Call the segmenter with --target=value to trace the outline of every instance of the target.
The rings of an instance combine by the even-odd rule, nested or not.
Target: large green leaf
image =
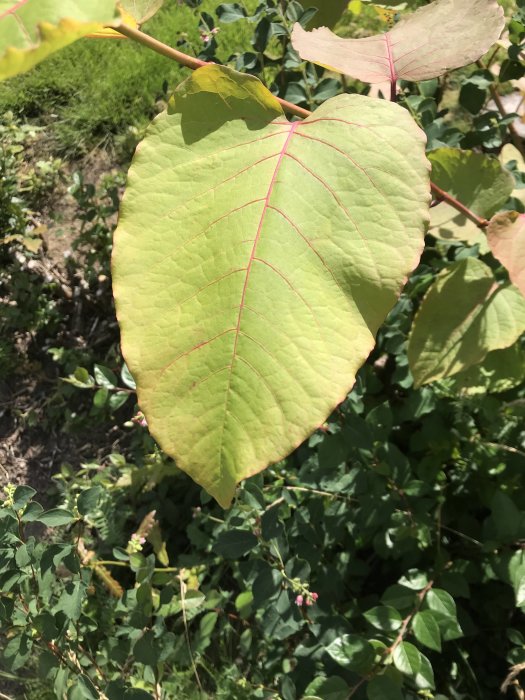
[[[327,67],[363,81],[373,83],[402,79],[414,81],[426,80],[441,75],[450,70],[472,63],[481,57],[499,37],[504,26],[503,10],[495,0],[439,0],[425,6],[403,19],[385,34],[359,39],[342,39],[324,27],[307,32],[297,23],[294,27],[291,42],[302,58]]]
[[[225,507],[230,503],[236,483],[287,455],[321,424],[352,387],[356,373],[374,346],[374,336],[420,256],[428,213],[428,163],[424,155],[424,136],[405,110],[390,102],[345,94],[327,102],[305,121],[289,123],[282,115],[269,124],[278,103],[256,79],[216,65],[197,70],[176,97],[172,114],[162,114],[154,121],[133,162],[115,236],[113,280],[124,355],[137,384],[139,402],[152,433],[166,452]]]
[[[489,267],[477,259],[467,258],[453,265],[439,275],[426,294],[413,324],[408,347],[408,358],[416,386],[456,374],[483,360],[489,351],[510,347],[525,330],[525,301],[516,288],[510,285],[504,286],[497,284]]]
[[[496,158],[472,151],[444,147],[434,150],[428,154],[432,167],[432,181],[442,189],[454,197],[480,217],[489,218],[504,205],[514,188],[514,181],[510,172],[504,168]],[[444,201],[431,209],[430,233],[439,238],[447,240],[460,240],[479,245],[481,252],[489,252],[485,233],[472,221]]]
[[[117,0],[50,0],[0,0],[0,81],[28,70],[52,53],[86,35],[101,29],[107,24],[120,22],[117,7]]]
[[[507,268],[511,280],[525,296],[525,214],[511,211],[498,214],[492,218],[487,229],[488,244],[494,256]]]

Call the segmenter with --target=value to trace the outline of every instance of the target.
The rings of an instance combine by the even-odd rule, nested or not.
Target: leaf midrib
[[[280,151],[265,198],[256,234],[250,254],[243,286],[235,331],[235,335],[229,374],[228,377],[219,448],[219,467],[222,476],[223,464],[223,454],[225,426],[227,421],[229,403],[231,392],[231,384],[234,366],[237,355],[237,348],[245,302],[246,293],[253,263],[256,258],[257,247],[260,239],[267,211],[269,210],[270,202],[279,171],[296,128],[301,122],[295,122],[290,124],[290,130]]]

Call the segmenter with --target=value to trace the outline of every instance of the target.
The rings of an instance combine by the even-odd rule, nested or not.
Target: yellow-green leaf
[[[121,22],[116,0],[51,0],[0,0],[0,81],[28,70],[54,52],[82,37],[102,29],[104,25]]]
[[[131,168],[114,241],[113,282],[125,360],[137,382],[138,399],[154,437],[179,465],[226,507],[231,501],[236,483],[286,456],[325,420],[335,406],[345,398],[375,342],[375,333],[395,302],[406,279],[419,260],[428,213],[429,190],[428,163],[424,154],[424,136],[405,110],[394,104],[357,95],[342,95],[328,101],[304,122],[288,122],[282,115],[273,119],[273,97],[260,83],[225,67],[210,66],[199,69],[176,97],[171,114],[160,114],[139,146]],[[248,85],[259,97],[258,109],[244,97]]]
[[[504,349],[489,352],[480,364],[474,365],[465,371],[457,374],[450,380],[450,388],[455,393],[464,393],[469,395],[504,392],[509,390],[521,384],[525,379],[525,353],[518,343]]]
[[[512,192],[514,181],[510,172],[504,168],[496,158],[472,151],[445,147],[430,152],[428,156],[432,166],[431,180],[443,190],[454,197],[478,216],[484,218],[489,218],[502,207]],[[446,202],[442,202],[431,208],[430,234],[445,240],[462,240],[472,245],[478,244],[482,253],[488,252],[487,238],[484,232],[473,222]]]
[[[414,321],[409,339],[408,352],[409,364],[417,386],[458,373],[483,360],[489,351],[510,347],[525,330],[525,300],[514,286],[497,284],[489,267],[475,258],[466,258],[441,273],[428,290]]]

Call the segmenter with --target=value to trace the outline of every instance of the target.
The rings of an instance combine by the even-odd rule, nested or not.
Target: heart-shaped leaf
[[[525,330],[525,301],[516,288],[497,284],[490,268],[479,260],[469,257],[453,265],[441,273],[428,290],[414,321],[409,340],[408,351],[409,364],[417,386],[458,373],[483,360],[489,351],[505,348],[513,344]]]
[[[216,65],[198,69],[175,98],[174,113],[159,115],[136,152],[120,214],[113,254],[113,281],[124,356],[137,384],[139,403],[154,437],[179,465],[226,507],[230,503],[236,483],[286,456],[312,432],[346,396],[374,343],[375,333],[394,304],[407,277],[419,260],[428,213],[428,163],[424,154],[424,136],[405,110],[394,104],[357,95],[342,95],[328,101],[304,122],[289,122],[282,116],[269,123],[277,101],[256,79]]]
[[[299,24],[295,24],[292,35],[293,46],[303,59],[319,64],[365,82],[374,83],[403,79],[413,81],[425,80],[441,75],[450,70],[470,64],[480,58],[499,37],[504,26],[503,10],[495,0],[438,0],[425,6],[403,19],[385,34],[359,39],[342,39],[324,27],[307,32]]]
[[[504,205],[514,188],[514,181],[510,172],[502,166],[496,158],[472,151],[445,147],[431,151],[428,155],[432,168],[431,178],[433,183],[452,196],[480,217],[489,218]],[[430,234],[445,240],[460,240],[479,245],[482,253],[489,252],[485,233],[473,222],[446,202],[442,202],[431,209]]]
[[[507,268],[511,280],[525,296],[525,214],[520,214],[516,212],[502,212],[492,218],[487,229],[487,236],[488,244],[494,256]]]
[[[119,24],[120,16],[117,7],[117,0],[91,0],[87,2],[80,0],[20,0],[16,3],[11,0],[0,0],[0,81],[28,70],[52,53],[82,37],[102,29],[106,24]]]

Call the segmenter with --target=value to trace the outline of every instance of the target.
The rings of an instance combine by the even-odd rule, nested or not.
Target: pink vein
[[[199,386],[207,382],[213,377],[218,374],[230,368],[230,364],[220,368],[210,373],[206,376],[198,381],[193,383],[186,392],[186,396],[196,389]],[[232,331],[235,329],[230,329],[224,333]]]
[[[159,380],[163,374],[179,360],[186,356],[187,356],[205,346],[209,344],[215,340],[231,332],[235,331],[235,328],[230,328],[222,332],[207,340],[201,342],[197,344],[189,350],[182,353],[175,358],[163,367],[159,375]]]
[[[207,161],[221,154],[246,146],[263,141],[288,132],[287,130],[277,131],[262,137],[245,142],[235,144],[235,145],[227,147],[201,157],[192,159],[189,163],[181,163],[171,168],[169,172],[175,172],[180,169],[185,171],[191,163],[192,168],[197,164],[203,161]],[[192,151],[188,148],[180,148],[184,151]],[[279,124],[281,123],[272,122],[272,124]],[[290,125],[287,121],[285,125]]]
[[[395,83],[397,79],[392,50],[389,33],[387,32],[384,36],[384,38],[386,45],[389,66],[390,72],[390,79],[391,83]]]
[[[374,188],[382,197],[389,206],[391,206],[391,202],[381,189],[378,186],[374,179],[369,174],[365,168],[358,163],[347,153],[333,144],[320,138],[309,136],[298,132],[297,135],[315,142],[320,143],[334,150],[339,153],[348,160],[359,170],[366,176],[370,183]],[[373,168],[390,176],[393,174],[378,168]],[[401,223],[401,219],[394,207],[393,210]]]
[[[184,201],[175,208],[170,210],[160,218],[161,221],[173,215],[176,211],[182,207],[187,207],[188,204],[211,192],[215,191],[220,187],[250,170],[260,164],[266,161],[279,156],[279,153],[275,153],[264,157],[246,166],[233,174],[224,180],[216,184],[204,191],[199,193],[191,198]]]
[[[328,184],[328,183],[315,173],[299,159],[295,156],[289,153],[285,154],[298,163],[303,169],[320,182],[336,201],[338,205],[355,228],[356,231],[362,240],[368,252],[371,262],[375,269],[378,280],[382,279],[381,278],[375,259],[370,248],[369,242],[366,237],[361,231],[357,223],[350,214],[348,210],[344,205],[337,194]]]
[[[292,380],[299,387],[302,389],[301,381],[297,379],[297,377],[293,375],[287,367],[279,362],[278,358],[264,345],[250,335],[240,330],[241,334],[256,345],[272,359],[278,368],[285,371]],[[273,330],[275,331],[275,324],[269,319],[261,313],[246,304],[245,304],[244,308],[261,318],[267,323],[269,323]],[[283,336],[289,341],[291,340],[286,334],[279,330]],[[306,393],[303,388],[304,393]]]
[[[180,302],[178,303],[178,307],[181,307],[188,301],[199,295],[204,290],[218,283],[236,273],[246,271],[246,268],[238,268],[229,271],[226,273],[208,283]]]
[[[314,320],[320,329],[321,331],[321,325],[311,305],[307,301],[284,274],[276,267],[267,261],[261,258],[254,257],[253,259],[258,262],[265,265],[277,274],[302,301],[304,305],[308,308]]]
[[[171,261],[176,252],[182,249],[202,236],[207,234],[213,227],[226,218],[228,218],[234,214],[258,202],[264,201],[264,198],[261,198],[252,200],[229,211],[213,221],[204,229],[195,235],[186,240],[174,249],[166,256],[159,260],[150,268],[150,272],[152,271],[160,265],[169,260]]]
[[[322,256],[309,240],[300,230],[298,226],[281,210],[273,206],[268,208],[270,208],[283,217],[294,231],[299,235],[321,262],[322,264],[329,273],[336,284],[347,300],[349,299],[331,269]]]
[[[293,160],[320,183],[329,194],[333,197],[348,219],[352,224],[363,241],[367,246],[368,243],[365,237],[360,230],[359,227],[352,217],[347,209],[331,186],[323,179],[313,171],[301,160],[292,154],[288,153],[286,155]]]
[[[1,14],[0,15],[0,19],[10,14],[14,14],[21,6],[25,5],[28,1],[29,0],[19,0],[16,4]]]
[[[249,261],[246,270],[245,280],[242,291],[237,321],[233,348],[232,357],[226,392],[226,397],[219,452],[219,459],[222,460],[224,430],[228,408],[233,370],[234,363],[236,358],[239,335],[248,283],[257,248],[260,238],[270,200],[272,195],[279,171],[291,139],[299,122],[290,123],[290,130],[281,150],[267,191],[256,234],[250,254]],[[221,460],[219,465],[222,466]]]

